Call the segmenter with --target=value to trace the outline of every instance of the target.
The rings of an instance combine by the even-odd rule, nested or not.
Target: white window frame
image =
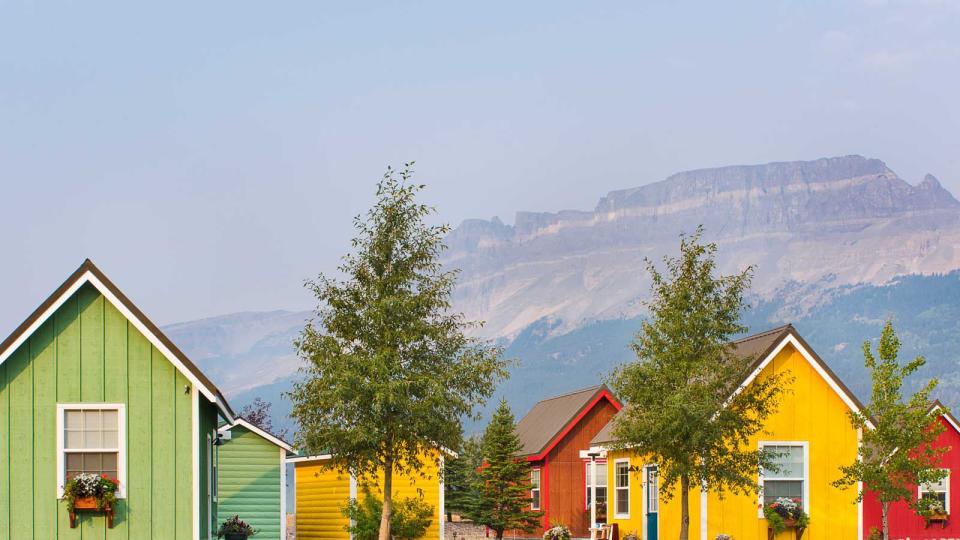
[[[810,500],[809,496],[810,490],[810,476],[809,441],[759,441],[759,450],[762,451],[769,446],[782,446],[801,447],[803,452],[803,478],[778,478],[775,480],[799,481],[803,482],[803,509],[808,515],[810,512]],[[764,500],[764,478],[761,472],[758,476],[759,480],[758,507],[758,518],[764,518],[763,512]]]
[[[66,457],[64,435],[65,415],[66,411],[101,410],[115,410],[118,414],[118,449],[117,471],[119,484],[116,494],[117,499],[124,499],[126,495],[126,437],[125,404],[119,403],[58,403],[56,421],[57,463],[56,489],[58,500],[63,498],[63,486],[65,482]],[[91,452],[111,452],[115,449],[86,449]]]
[[[940,469],[947,472],[947,476],[942,480],[945,484],[946,489],[945,492],[945,509],[948,515],[950,512],[950,502],[951,498],[950,479],[950,469],[946,468],[942,468]],[[917,495],[918,501],[923,496],[924,492],[935,493],[929,490],[925,490],[922,484],[917,487]]]
[[[589,496],[590,492],[591,470],[591,460],[583,460],[585,468],[584,483],[584,492],[583,490],[585,504],[584,509],[589,510],[590,509]],[[605,485],[606,490],[606,497],[605,502],[607,505],[607,511],[609,516],[609,511],[610,489],[609,485]],[[605,474],[600,474],[599,470],[597,475],[598,481],[601,477],[608,481],[609,470],[608,468]],[[598,466],[602,465],[607,466],[607,459],[596,459],[596,465]]]
[[[619,458],[614,460],[613,464],[614,494],[613,500],[614,504],[614,512],[613,514],[615,519],[629,519],[631,502],[630,499],[630,489],[631,485],[630,462],[629,458]],[[627,485],[622,487],[617,485],[617,480],[618,476],[617,467],[621,464],[626,464],[627,468]],[[627,494],[627,512],[621,512],[618,503],[619,499],[617,495],[619,490],[625,490]],[[609,511],[609,492],[610,488],[608,485],[608,513]]]
[[[542,469],[538,467],[536,468],[531,468],[531,488],[533,485],[532,483],[534,472],[537,476],[537,482],[536,487],[530,490],[531,502],[530,506],[531,510],[540,510],[542,505]],[[533,492],[536,491],[537,495],[536,499],[533,498]],[[532,504],[534,500],[538,501],[536,505]]]

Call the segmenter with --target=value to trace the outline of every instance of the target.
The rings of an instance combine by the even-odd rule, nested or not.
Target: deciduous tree
[[[390,168],[376,187],[377,202],[365,216],[354,219],[358,234],[352,243],[353,252],[345,256],[339,269],[342,279],[322,275],[306,284],[319,301],[316,319],[307,325],[296,343],[299,355],[306,363],[305,380],[295,385],[290,395],[293,405],[292,415],[300,424],[296,442],[309,453],[332,453],[332,466],[360,477],[383,474],[383,502],[379,539],[390,540],[393,476],[397,472],[414,473],[422,470],[429,449],[458,447],[462,437],[461,420],[493,393],[495,381],[507,374],[500,350],[467,335],[478,324],[451,310],[450,298],[457,273],[444,269],[439,261],[448,227],[426,223],[433,209],[417,201],[417,195],[425,186],[411,184],[412,171],[409,164],[397,174]]]
[[[644,456],[659,467],[662,497],[669,500],[678,490],[681,503],[679,539],[689,539],[689,492],[703,485],[715,492],[757,493],[757,470],[762,466],[773,467],[772,457],[747,444],[750,437],[761,431],[765,419],[775,410],[786,375],[774,373],[738,390],[755,359],[734,354],[729,340],[747,329],[739,322],[745,306],[743,297],[751,282],[752,266],[730,276],[718,275],[715,260],[717,245],[702,243],[702,226],[692,235],[681,235],[679,258],[665,257],[663,274],[650,260],[646,264],[652,280],[649,314],[631,346],[638,359],[615,370],[609,381],[616,394],[628,404],[614,423],[615,446]]]
[[[865,365],[871,374],[872,387],[870,402],[859,412],[850,412],[852,425],[862,432],[862,442],[855,462],[841,468],[842,477],[833,483],[839,487],[855,486],[858,482],[877,495],[881,505],[882,525],[881,533],[884,540],[889,540],[888,510],[890,504],[897,501],[915,501],[916,486],[930,482],[936,482],[945,477],[946,472],[939,468],[940,458],[947,448],[935,448],[932,444],[944,428],[929,413],[933,404],[930,397],[938,382],[936,378],[931,379],[907,401],[903,400],[902,386],[905,379],[913,374],[926,363],[922,355],[903,365],[897,359],[901,344],[890,320],[883,327],[875,357],[868,340],[863,345]]]

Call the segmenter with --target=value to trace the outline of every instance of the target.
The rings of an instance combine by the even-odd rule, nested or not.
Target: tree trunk
[[[685,474],[681,476],[681,494],[681,520],[679,540],[689,540],[689,525],[690,521],[689,510],[689,495],[690,481],[688,476]]]
[[[382,513],[378,539],[381,540],[391,540],[391,535],[390,524],[393,511],[392,504],[393,457],[389,456],[384,460],[384,474],[383,497]]]
[[[497,540],[503,540],[504,530],[505,529],[495,529],[496,539]]]
[[[882,502],[881,506],[882,510],[882,534],[883,540],[889,540],[889,536],[888,515],[889,502]]]

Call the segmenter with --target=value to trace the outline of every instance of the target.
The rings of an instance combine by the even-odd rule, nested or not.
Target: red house
[[[954,493],[960,494],[960,438],[960,422],[937,401],[931,409],[931,414],[938,414],[937,421],[941,422],[945,428],[934,443],[934,447],[950,449],[942,457],[940,466],[949,471],[949,475],[937,484],[918,487],[916,496],[936,497],[942,501],[949,516],[945,522],[933,522],[928,527],[923,517],[918,516],[905,502],[890,504],[888,520],[891,540],[938,540],[948,538],[960,538],[960,501],[953,501]],[[881,506],[875,494],[869,490],[864,494],[863,509],[864,538],[868,539],[872,529],[880,530],[882,521]],[[949,515],[956,512],[956,518]]]
[[[590,447],[590,441],[620,409],[621,405],[606,386],[601,385],[546,399],[537,403],[518,423],[516,431],[524,448],[518,456],[526,459],[531,464],[531,482],[536,488],[530,493],[533,500],[532,509],[544,512],[542,523],[544,530],[554,523],[568,525],[574,537],[589,537],[589,511],[587,471],[590,461],[580,458],[580,450]],[[598,503],[606,502],[606,461],[598,461],[598,478],[597,495]],[[542,530],[536,536],[542,536]]]

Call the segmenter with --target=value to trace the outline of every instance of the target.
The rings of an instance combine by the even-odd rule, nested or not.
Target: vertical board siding
[[[282,512],[280,507],[281,495],[281,471],[280,454],[277,446],[243,427],[239,426],[232,429],[232,438],[219,448],[219,495],[218,521],[222,522],[235,514],[259,530],[256,538],[266,540],[280,540]]]
[[[186,540],[192,538],[194,519],[192,481],[192,438],[198,434],[192,425],[192,402],[189,383],[112,304],[87,283],[0,366],[0,539],[147,540]],[[94,513],[80,513],[79,526],[71,530],[65,503],[58,501],[56,409],[58,403],[82,403],[122,403],[126,405],[126,497],[117,504],[114,529],[107,529],[104,516]],[[216,409],[201,397],[202,423],[216,425]]]

